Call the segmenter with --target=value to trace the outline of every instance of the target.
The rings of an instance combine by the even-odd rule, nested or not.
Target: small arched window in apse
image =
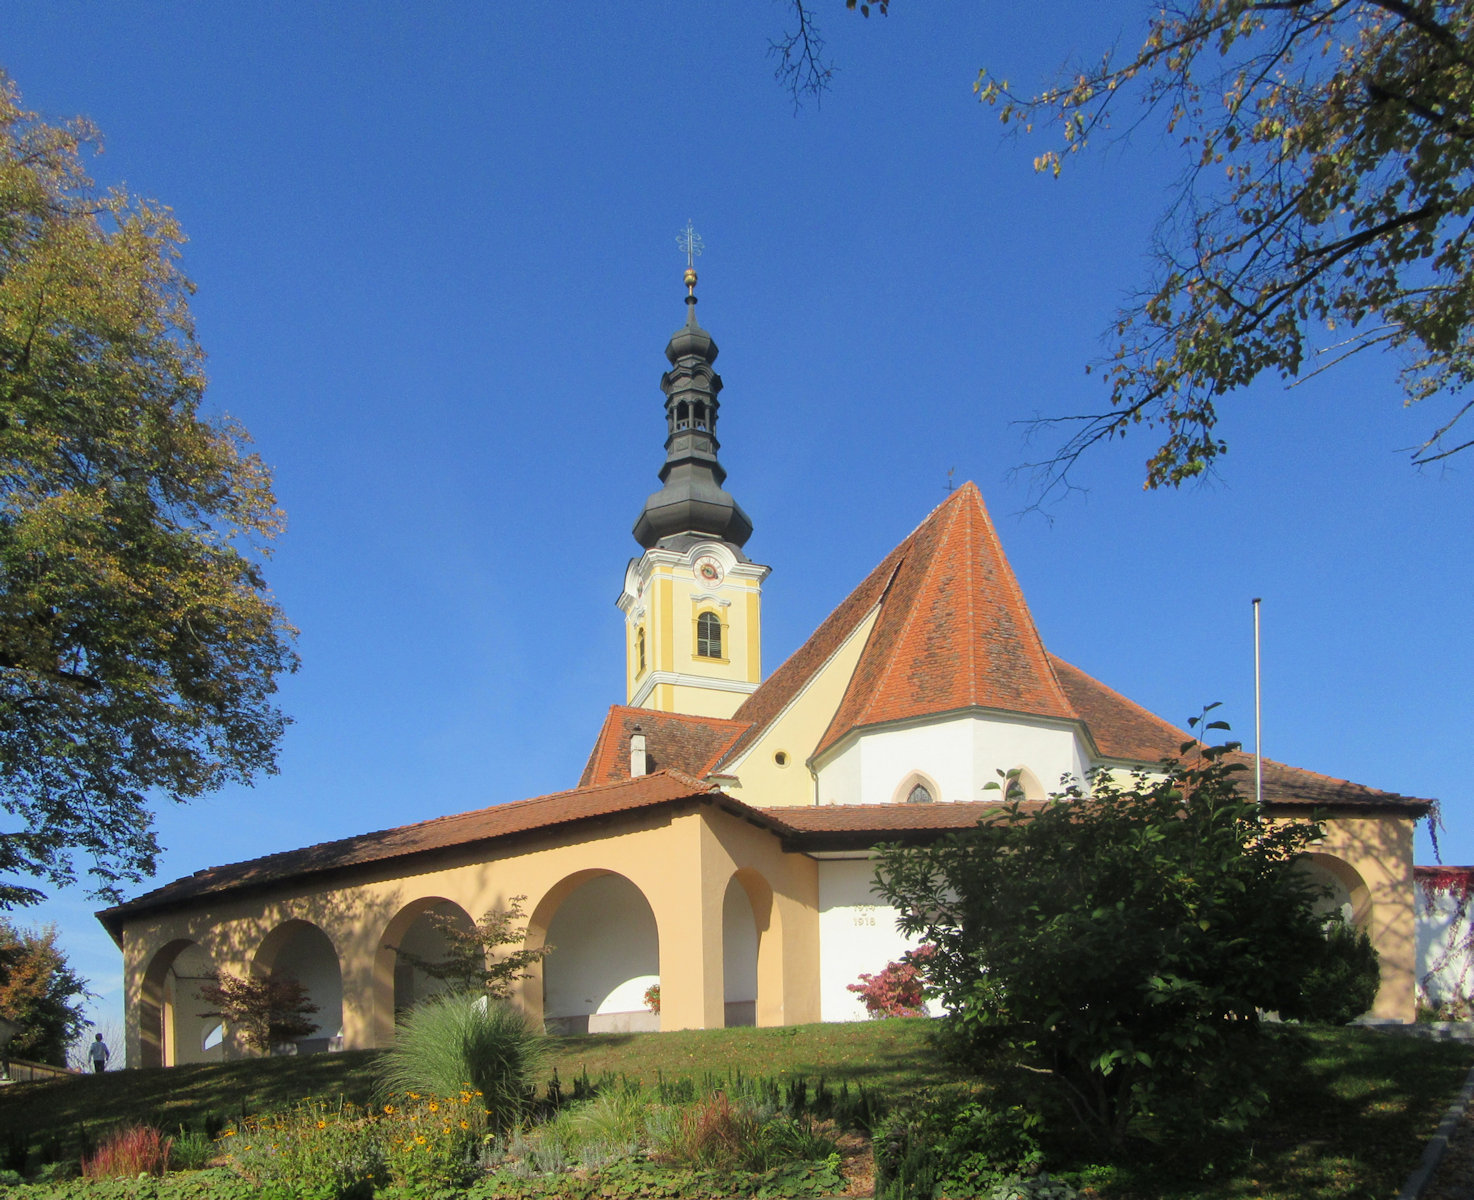
[[[704,612],[699,615],[697,621],[697,656],[705,658],[722,658],[722,631],[720,621],[714,613]]]
[[[905,802],[909,804],[927,804],[935,802],[931,792],[924,783],[918,781],[908,791]]]

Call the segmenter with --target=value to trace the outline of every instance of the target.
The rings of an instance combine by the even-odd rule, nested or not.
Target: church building
[[[245,1054],[230,1031],[199,1015],[198,984],[213,972],[292,975],[318,1004],[319,1031],[297,1041],[298,1052],[384,1046],[393,1040],[396,1015],[437,986],[410,959],[435,959],[443,944],[433,914],[463,924],[519,901],[526,914],[526,945],[554,947],[517,994],[522,1008],[556,1032],[651,1030],[852,1020],[866,1015],[848,985],[906,951],[891,910],[871,891],[877,843],[922,844],[998,811],[997,772],[1015,770],[1027,799],[1041,799],[1065,777],[1084,779],[1093,769],[1147,769],[1176,754],[1187,735],[1046,650],[976,486],[964,484],[887,554],[789,658],[765,678],[761,666],[761,595],[769,569],[746,556],[753,523],[726,489],[716,432],[720,402],[716,343],[696,320],[695,270],[686,270],[687,319],[665,348],[666,461],[633,529],[642,553],[627,567],[621,598],[627,661],[625,702],[611,706],[576,785],[569,790],[203,870],[98,914],[124,954],[128,1065],[169,1065]],[[1265,761],[1262,800],[1271,813],[1292,819],[1318,813],[1326,829],[1307,866],[1380,951],[1383,978],[1373,1015],[1412,1021],[1415,990],[1413,826],[1432,803]],[[658,983],[658,1014],[645,1000]]]

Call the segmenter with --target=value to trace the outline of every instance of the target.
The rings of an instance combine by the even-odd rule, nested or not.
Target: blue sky
[[[774,568],[764,593],[764,666],[773,669],[881,557],[945,497],[950,472],[980,485],[1048,647],[1142,704],[1179,723],[1213,700],[1252,743],[1252,596],[1263,596],[1265,752],[1286,762],[1443,803],[1445,862],[1474,862],[1463,759],[1470,737],[1473,458],[1417,473],[1406,457],[1441,412],[1402,408],[1387,361],[1365,361],[1292,390],[1266,380],[1221,406],[1229,453],[1216,480],[1180,493],[1141,491],[1145,436],[1118,443],[1081,464],[1078,493],[1030,515],[1028,481],[1010,472],[1049,446],[1048,432],[1026,446],[1020,420],[1098,409],[1103,385],[1085,374],[1119,305],[1146,282],[1151,231],[1182,165],[1171,143],[1145,128],[1069,167],[1060,181],[1031,172],[1040,144],[1007,139],[970,89],[983,65],[1024,86],[1071,58],[1138,41],[1144,6],[1042,0],[1038,5],[904,3],[869,21],[822,0],[823,28],[840,69],[822,106],[795,113],[766,52],[786,20],[782,4],[386,5],[10,4],[0,62],[46,117],[90,116],[106,136],[96,176],[173,206],[186,231],[200,337],[210,354],[210,406],[250,429],[290,518],[269,578],[301,637],[302,670],[280,692],[293,719],[276,776],[161,815],[160,882],[214,864],[572,786],[608,704],[623,700],[619,592],[637,513],[662,461],[662,346],[684,317],[677,233],[690,218],[704,239],[699,314],[722,348],[722,455],[732,491],[756,523],[748,554]],[[63,894],[19,919],[54,922],[106,1015],[119,1009],[120,958],[81,894]],[[1417,861],[1434,861],[1422,830]]]

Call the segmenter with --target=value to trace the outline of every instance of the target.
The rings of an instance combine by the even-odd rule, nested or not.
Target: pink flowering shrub
[[[916,1016],[925,1015],[921,968],[934,952],[934,946],[925,944],[907,953],[901,960],[888,963],[878,974],[861,973],[858,983],[848,985],[847,990],[860,995],[871,1018]]]

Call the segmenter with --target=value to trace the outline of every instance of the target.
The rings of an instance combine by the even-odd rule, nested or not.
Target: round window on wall
[[[786,751],[780,750],[774,753],[773,759],[776,765],[780,767],[787,767],[789,760],[789,756]]]

